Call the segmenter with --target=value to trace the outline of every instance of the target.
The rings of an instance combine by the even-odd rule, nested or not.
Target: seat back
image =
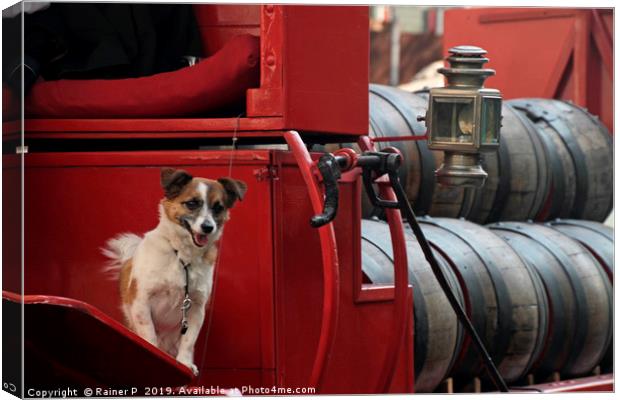
[[[193,6],[196,19],[201,35],[203,46],[204,56],[211,55],[223,47],[225,43],[233,37],[242,34],[251,34],[256,36],[260,36],[260,5],[235,5],[213,4],[195,4]]]

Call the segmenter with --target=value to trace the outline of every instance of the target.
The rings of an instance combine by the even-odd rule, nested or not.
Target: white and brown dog
[[[205,307],[210,297],[213,283],[213,272],[218,250],[217,243],[221,236],[225,223],[229,218],[229,210],[237,200],[241,200],[246,192],[246,183],[229,178],[221,178],[216,181],[203,178],[195,178],[183,170],[164,168],[161,172],[161,183],[165,196],[159,203],[160,220],[157,227],[142,238],[134,234],[126,233],[108,241],[103,253],[112,259],[109,270],[117,272],[119,278],[122,308],[127,326],[146,340],[168,353],[187,366],[197,375],[198,371],[194,361],[194,347],[205,316]]]

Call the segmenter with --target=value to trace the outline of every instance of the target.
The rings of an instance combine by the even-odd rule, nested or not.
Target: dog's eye
[[[202,202],[198,200],[191,200],[184,202],[184,204],[189,210],[195,210],[201,207],[202,206]]]
[[[219,203],[215,203],[212,207],[213,213],[217,214],[221,213],[224,209],[222,205]]]

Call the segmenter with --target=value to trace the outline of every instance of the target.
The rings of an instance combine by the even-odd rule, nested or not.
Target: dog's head
[[[162,201],[165,215],[169,220],[185,229],[191,237],[195,246],[202,247],[219,239],[223,227],[229,216],[229,210],[237,200],[242,200],[248,187],[244,182],[230,178],[221,178],[217,180],[213,180],[202,178],[195,178],[185,171],[164,167],[161,171],[161,185],[164,191],[165,197]]]

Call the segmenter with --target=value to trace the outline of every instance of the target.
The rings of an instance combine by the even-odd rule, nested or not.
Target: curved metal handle
[[[320,157],[317,166],[322,176],[325,189],[325,198],[322,213],[312,217],[310,222],[312,227],[318,228],[332,221],[335,217],[337,213],[339,200],[338,180],[341,176],[341,172],[339,164],[334,155],[330,153],[326,153]]]
[[[317,389],[317,393],[320,393],[327,363],[333,346],[339,317],[338,301],[339,297],[339,283],[338,254],[333,224],[328,224],[318,230],[321,247],[323,274],[323,300],[320,335],[308,385]],[[321,208],[321,194],[315,178],[311,170],[313,162],[304,143],[298,133],[294,131],[288,131],[284,133],[284,137],[295,158],[307,188],[314,212],[319,212]]]

